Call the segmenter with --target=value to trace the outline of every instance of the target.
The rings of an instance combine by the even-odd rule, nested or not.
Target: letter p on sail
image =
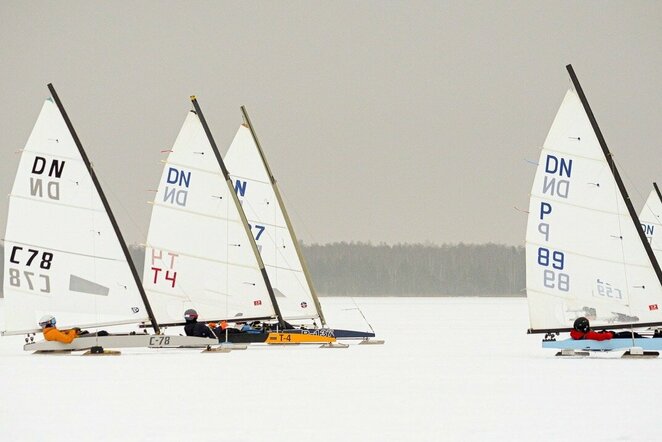
[[[538,228],[538,232],[544,235],[545,237],[545,241],[549,241],[549,224],[545,223],[539,223]]]

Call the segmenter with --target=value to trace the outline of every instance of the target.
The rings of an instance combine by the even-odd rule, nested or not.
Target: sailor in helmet
[[[196,310],[192,309],[187,309],[184,314],[184,318],[186,322],[184,329],[187,336],[205,337],[210,338],[216,339],[217,337],[212,330],[207,324],[197,322],[198,314]]]
[[[581,339],[601,341],[613,339],[615,338],[622,339],[642,338],[643,336],[635,332],[627,331],[618,332],[604,330],[599,332],[591,329],[589,321],[586,317],[579,317],[574,321],[573,328],[570,332],[572,339],[577,340],[583,340]]]
[[[79,328],[75,328],[68,330],[59,330],[56,326],[56,318],[52,315],[45,315],[39,320],[39,325],[42,329],[44,339],[48,341],[56,341],[69,344],[81,334],[81,330]]]

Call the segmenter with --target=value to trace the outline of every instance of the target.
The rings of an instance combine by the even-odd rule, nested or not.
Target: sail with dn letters
[[[238,210],[198,115],[194,111],[190,111],[165,162],[161,180],[153,204],[151,220],[147,240],[143,281],[159,323],[181,323],[184,311],[189,308],[196,308],[201,320],[268,318],[276,317],[263,277]]]
[[[142,297],[138,276],[127,257],[128,253],[87,158],[53,88],[50,84],[51,96],[44,103],[36,123],[22,152],[16,176],[9,199],[9,210],[4,244],[5,250],[2,309],[4,313],[2,334],[20,334],[38,331],[39,318],[46,314],[55,315],[59,327],[87,327],[146,322],[150,321],[149,306]]]
[[[662,272],[644,234],[613,160],[572,69],[567,66],[575,87],[566,93],[542,148],[531,192],[526,239],[527,294],[530,318],[530,332],[568,331],[579,316],[589,317],[592,326],[615,328],[662,323]]]

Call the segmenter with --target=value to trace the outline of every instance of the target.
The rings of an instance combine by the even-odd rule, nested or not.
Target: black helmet
[[[579,317],[574,321],[573,328],[578,331],[584,332],[584,333],[588,332],[590,328],[590,324],[588,319],[584,317]]]
[[[188,321],[192,321],[197,320],[198,316],[198,314],[196,310],[192,309],[189,309],[185,311],[184,316],[185,320]]]

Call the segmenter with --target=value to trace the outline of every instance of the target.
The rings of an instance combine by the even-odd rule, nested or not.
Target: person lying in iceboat
[[[574,321],[573,328],[570,332],[572,339],[577,340],[583,340],[581,339],[601,341],[617,338],[622,339],[642,338],[644,337],[635,332],[626,331],[620,332],[608,331],[604,330],[598,332],[591,330],[589,320],[584,317],[579,317]]]
[[[184,318],[186,322],[184,329],[187,336],[204,337],[215,339],[218,337],[216,335],[210,326],[204,323],[200,323],[197,321],[198,317],[197,311],[193,309],[187,309],[184,314]]]
[[[239,330],[241,333],[258,334],[262,332],[258,329],[252,326],[256,323],[249,324],[241,322],[240,322],[236,324],[236,326]]]
[[[56,318],[51,315],[45,315],[39,320],[39,325],[42,329],[42,332],[45,340],[50,341],[56,341],[68,344],[72,342],[78,335],[81,329],[60,330],[56,328]]]
[[[56,326],[56,318],[52,315],[45,315],[39,320],[39,325],[42,329],[42,332],[46,341],[57,341],[62,343],[69,344],[80,335],[91,336],[106,336],[109,334],[105,331],[100,331],[95,334],[91,334],[87,331],[83,331],[79,328],[74,328],[67,330],[59,330]]]

